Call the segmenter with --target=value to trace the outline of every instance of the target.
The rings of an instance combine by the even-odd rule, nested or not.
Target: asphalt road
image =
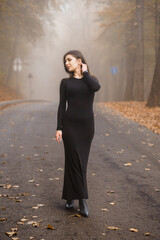
[[[37,102],[33,103],[24,103],[8,107],[0,110],[0,240],[14,239],[25,240],[32,239],[43,240],[97,240],[101,239],[114,240],[138,240],[151,239],[160,240],[160,136],[148,130],[144,127],[121,116],[108,109],[95,105],[95,136],[92,145],[88,167],[88,183],[89,195],[88,204],[90,212],[89,218],[78,217],[78,202],[76,202],[75,209],[71,211],[64,210],[64,206],[65,202],[61,198],[63,180],[64,156],[63,143],[58,144],[55,140],[56,118],[57,105],[46,102]],[[6,232],[16,232],[15,238],[6,236]],[[54,230],[47,228],[50,225],[55,228]],[[18,228],[18,230],[11,230],[11,228]]]

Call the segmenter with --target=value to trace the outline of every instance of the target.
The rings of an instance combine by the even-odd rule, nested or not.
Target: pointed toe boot
[[[80,214],[83,216],[88,217],[89,213],[88,207],[87,204],[86,199],[80,199],[79,202]]]
[[[67,209],[68,210],[73,208],[74,206],[74,200],[67,200],[65,205],[65,209]]]

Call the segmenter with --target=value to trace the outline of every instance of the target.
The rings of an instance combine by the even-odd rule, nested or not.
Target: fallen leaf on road
[[[23,225],[25,223],[23,222],[17,222],[17,225]]]
[[[18,231],[18,228],[11,228],[12,231]]]
[[[3,158],[7,157],[8,154],[3,154],[1,155],[0,156],[1,157],[5,157]]]
[[[16,200],[14,201],[16,202],[22,202],[23,200],[18,199]]]
[[[33,239],[36,238],[32,236],[30,237],[29,238],[29,239]]]
[[[0,209],[2,210],[6,210],[6,207],[1,207]]]
[[[39,223],[34,221],[29,221],[29,222],[25,224],[29,225],[33,225],[35,227],[39,227]]]
[[[23,218],[19,221],[24,222],[29,220],[25,218]]]
[[[106,236],[106,233],[101,233],[102,236]]]
[[[132,166],[132,163],[125,163],[124,166]]]
[[[115,152],[118,154],[120,154],[124,152],[124,149],[120,149],[122,150]]]
[[[148,143],[148,146],[152,147],[153,145],[154,147],[154,144]]]
[[[28,193],[20,193],[16,195],[20,196],[26,196],[30,194]]]
[[[43,204],[37,204],[37,206],[31,208],[34,209],[38,209],[40,207],[46,206]]]
[[[59,171],[63,171],[63,168],[58,168],[57,170]]]
[[[48,229],[55,230],[55,229],[52,225],[48,225],[47,228]]]
[[[38,206],[34,206],[36,207],[32,207],[32,209],[38,209]]]
[[[109,136],[110,135],[106,133],[105,136]]]
[[[74,214],[69,216],[70,217],[74,217],[81,218],[83,216],[79,214]]]
[[[6,189],[8,189],[12,187],[12,185],[10,184],[5,184],[4,187]]]
[[[0,218],[0,221],[6,221],[8,219],[6,218]]]
[[[107,195],[109,195],[115,193],[115,191],[107,191]]]
[[[54,178],[54,180],[61,180],[58,178]]]
[[[37,171],[43,172],[43,169],[37,169]]]
[[[25,159],[32,159],[29,157],[25,157]]]
[[[130,228],[129,230],[132,232],[138,232],[138,229]]]
[[[12,240],[19,240],[19,238],[17,237],[13,237]]]
[[[109,225],[108,230],[119,230],[119,228],[114,226],[110,226]]]
[[[46,205],[44,204],[37,204],[38,207],[42,207]]]
[[[97,174],[93,173],[92,172],[92,176],[95,176]]]
[[[35,184],[36,187],[37,185],[37,187],[41,185],[39,184]]]
[[[19,188],[19,186],[17,185],[12,186],[15,188]]]
[[[154,188],[155,192],[160,192],[160,189],[156,188]]]
[[[27,181],[29,182],[33,182],[35,180],[33,179],[29,180]]]
[[[106,212],[109,211],[107,208],[102,208],[101,210]]]
[[[117,203],[112,202],[109,204],[114,205]]]
[[[146,236],[150,236],[151,234],[147,232],[148,233],[143,234]]]
[[[19,198],[17,197],[8,197],[8,199],[13,200],[15,200]]]
[[[38,154],[34,154],[35,157],[38,157],[40,155]]]
[[[145,168],[146,171],[149,171],[151,169],[149,168]]]
[[[14,231],[10,232],[6,232],[5,234],[10,237],[15,236],[13,235],[17,235],[18,234]]]

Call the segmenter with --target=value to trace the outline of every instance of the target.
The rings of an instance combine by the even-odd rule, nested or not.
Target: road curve
[[[95,104],[95,136],[92,145],[88,167],[88,185],[89,195],[88,204],[90,212],[89,218],[79,217],[78,212],[78,201],[73,211],[68,211],[64,210],[64,200],[61,199],[61,195],[63,182],[64,156],[63,143],[58,144],[55,140],[56,120],[57,105],[47,102],[29,102],[11,106],[0,110],[0,240],[6,240],[10,238],[4,233],[13,231],[10,228],[18,228],[15,232],[20,240],[34,239],[39,240],[57,240],[61,239],[72,240],[97,240],[101,239],[114,240],[129,240],[160,239],[160,136],[148,130],[144,127],[115,113],[111,110],[101,107]],[[46,227],[50,225],[55,228],[55,231]]]

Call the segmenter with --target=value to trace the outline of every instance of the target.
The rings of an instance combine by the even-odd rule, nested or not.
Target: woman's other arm
[[[57,114],[57,128],[56,135],[56,139],[59,143],[62,139],[62,122],[65,110],[66,110],[66,101],[65,86],[65,79],[62,79],[61,83],[60,84],[60,98]]]

